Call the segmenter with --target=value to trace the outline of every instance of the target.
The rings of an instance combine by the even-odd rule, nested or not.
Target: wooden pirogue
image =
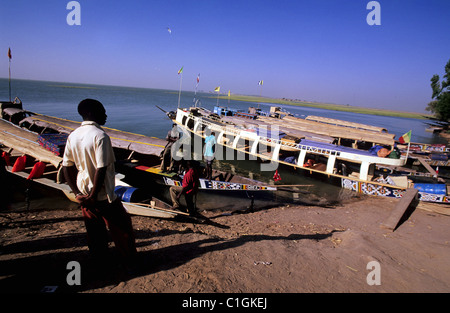
[[[62,162],[62,158],[57,156],[51,152],[41,147],[38,142],[38,134],[30,131],[19,128],[13,124],[7,121],[0,119],[0,143],[8,147],[14,147],[14,149],[22,152],[28,154],[34,158],[43,162],[49,163],[58,168]]]
[[[170,186],[181,184],[182,177],[176,173],[160,173],[160,155],[167,141],[161,139],[122,131],[106,127],[102,127],[110,136],[116,156],[116,171],[122,174],[119,185],[146,190],[150,194],[170,202],[170,198],[167,194]],[[54,150],[60,155],[55,155],[51,152],[41,147],[38,143],[42,137],[48,137],[52,141],[61,134],[69,134],[82,123],[44,115],[22,110],[21,104],[0,103],[2,119],[0,142],[4,144],[6,151],[14,150],[27,155],[38,161],[44,162],[52,165],[52,172],[60,173],[63,148]],[[220,173],[215,170],[215,176],[227,179],[222,181],[218,180],[208,181],[200,178],[200,190],[197,203],[199,209],[218,208],[230,207],[240,209],[246,207],[244,203],[253,201],[251,197],[254,193],[265,194],[270,198],[277,188],[263,185],[263,183],[228,173]],[[63,189],[67,191],[64,184],[58,184],[57,178],[54,174],[52,187]],[[243,195],[247,201],[236,201],[236,199],[242,199]],[[217,204],[218,196],[222,200]],[[129,202],[124,206],[132,206]],[[216,201],[212,206],[210,201]],[[13,121],[16,123],[9,122],[4,119]],[[65,146],[65,139],[61,144]],[[136,213],[136,206],[132,208]],[[209,203],[203,199],[208,199]],[[261,204],[262,200],[257,200]]]
[[[158,138],[123,131],[103,126],[102,127],[109,136],[114,147],[146,154],[150,154],[159,155],[164,149],[166,141]],[[65,119],[34,113],[32,115],[22,119],[19,125],[20,126],[32,129],[37,126],[42,129],[48,127],[50,127],[60,132],[68,134],[81,125],[81,122],[72,121]]]
[[[4,146],[1,150],[8,154],[9,165],[7,165],[7,170],[13,174],[35,183],[41,184],[63,193],[70,201],[75,201],[75,197],[70,188],[64,181],[62,173],[62,157],[56,155],[50,151],[42,147],[38,142],[39,134],[18,127],[10,122],[0,119],[0,143]],[[122,201],[124,206],[130,214],[164,218],[172,218],[183,213],[170,210],[170,206],[155,198],[147,203],[135,203],[127,201]],[[44,170],[40,175],[34,176],[33,171],[39,163],[44,166]],[[116,184],[130,188],[132,187],[120,180],[121,176],[116,174]],[[23,158],[24,165],[20,168],[14,167],[18,158]]]

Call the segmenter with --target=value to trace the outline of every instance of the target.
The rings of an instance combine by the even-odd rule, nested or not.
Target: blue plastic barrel
[[[116,186],[114,190],[118,198],[125,202],[134,202],[132,199],[133,195],[137,189],[137,188],[125,186]]]
[[[138,188],[131,187],[127,187],[127,188],[123,194],[122,197],[122,201],[127,202],[132,202],[131,199],[133,195],[133,194],[137,189]]]
[[[433,194],[441,194],[445,195],[446,193],[446,184],[439,184],[419,183],[415,183],[414,186],[414,188],[419,190],[420,191]]]
[[[124,186],[116,186],[114,191],[117,197],[121,199],[124,193],[128,187]]]

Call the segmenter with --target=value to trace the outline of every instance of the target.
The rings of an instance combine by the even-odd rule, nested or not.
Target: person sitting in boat
[[[373,155],[375,155],[379,157],[386,157],[390,154],[392,150],[390,151],[386,148],[382,146],[378,145],[375,145],[369,149],[369,152]]]
[[[183,178],[182,182],[182,186],[171,186],[169,190],[173,205],[172,209],[178,210],[180,207],[180,198],[184,193],[185,197],[188,213],[195,216],[196,212],[194,197],[197,193],[200,183],[198,170],[199,166],[198,161],[188,160],[186,161],[187,171]]]
[[[293,164],[296,164],[297,162],[297,160],[295,156],[288,156],[284,159],[284,163],[285,162]]]
[[[204,155],[206,163],[206,179],[212,180],[212,164],[215,157],[215,146],[217,142],[216,143],[215,133],[213,132],[208,128],[205,131],[206,138],[205,139],[204,151]]]
[[[395,143],[389,155],[387,156],[390,158],[396,159],[400,159],[401,153],[396,144]]]
[[[168,171],[170,172],[175,170],[174,165],[175,165],[175,161],[173,157],[172,156],[172,148],[173,144],[181,137],[177,128],[177,124],[174,123],[172,129],[168,131],[168,133],[166,137],[167,143],[163,152],[162,157],[161,155],[162,160],[160,170],[161,168],[161,172],[165,172]],[[169,169],[166,168],[169,166]]]

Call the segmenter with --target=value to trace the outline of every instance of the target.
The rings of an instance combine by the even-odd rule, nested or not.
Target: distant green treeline
[[[293,105],[297,106],[318,108],[322,109],[331,110],[342,111],[365,114],[385,116],[402,117],[406,118],[425,119],[432,116],[430,115],[417,113],[407,112],[388,110],[369,108],[358,107],[349,105],[343,105],[333,104],[314,102],[303,101],[297,100],[281,99],[261,97],[255,96],[237,95],[231,94],[229,98],[227,95],[220,95],[219,98],[222,99],[228,99],[238,101],[261,103],[261,102],[268,103],[288,105]]]

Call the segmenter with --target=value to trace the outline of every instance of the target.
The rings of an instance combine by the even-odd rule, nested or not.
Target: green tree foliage
[[[427,107],[426,110],[431,112],[435,114],[436,118],[442,121],[449,122],[450,120],[450,59],[445,67],[445,76],[444,74],[442,83],[441,84],[439,75],[435,74],[431,79],[432,97],[433,101],[430,102]]]

